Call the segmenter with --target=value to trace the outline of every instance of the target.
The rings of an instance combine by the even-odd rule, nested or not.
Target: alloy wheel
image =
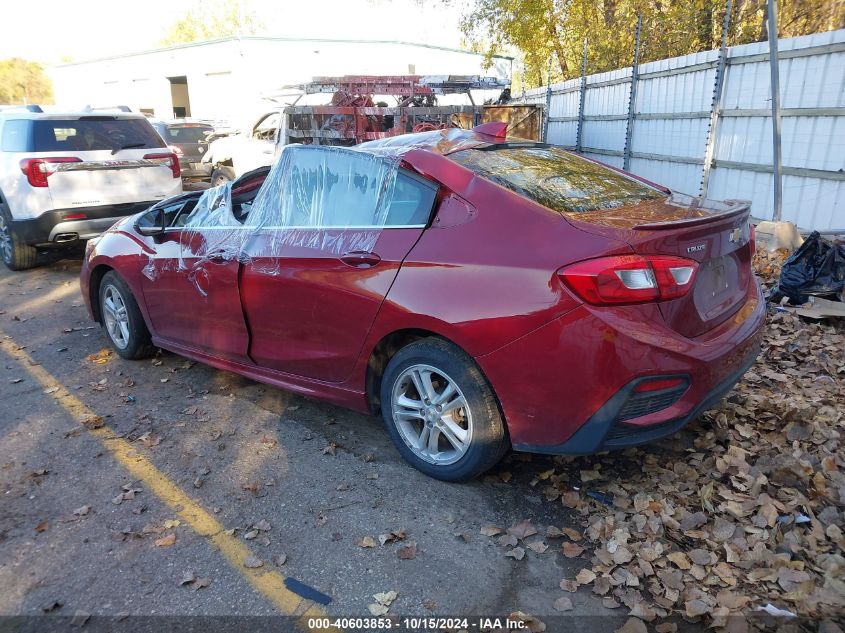
[[[0,255],[5,263],[11,263],[12,259],[13,248],[11,232],[11,229],[5,216],[0,212]]]
[[[110,285],[105,288],[103,296],[103,310],[106,329],[114,344],[120,349],[124,349],[128,346],[130,337],[129,328],[129,317],[125,302],[119,290],[114,285]]]
[[[445,372],[430,365],[416,364],[405,369],[395,380],[392,392],[392,414],[393,420],[403,440],[416,456],[425,461],[437,465],[447,465],[455,463],[463,457],[472,442],[472,416],[467,400],[457,384]]]

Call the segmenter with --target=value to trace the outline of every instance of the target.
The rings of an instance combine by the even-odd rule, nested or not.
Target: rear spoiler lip
[[[746,200],[725,200],[724,203],[730,205],[728,209],[722,212],[710,215],[699,217],[663,222],[651,222],[635,225],[632,230],[657,230],[681,228],[706,224],[716,221],[723,220],[743,214],[750,211],[751,202]]]

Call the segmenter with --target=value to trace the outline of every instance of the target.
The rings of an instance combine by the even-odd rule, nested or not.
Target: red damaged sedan
[[[92,317],[101,323],[118,355],[139,359],[159,347],[272,385],[362,411],[380,413],[401,456],[426,474],[448,481],[468,480],[493,466],[508,449],[553,454],[585,454],[645,443],[673,433],[724,397],[758,355],[765,309],[751,266],[754,241],[747,203],[714,201],[682,195],[555,147],[506,137],[502,124],[487,124],[471,131],[452,129],[398,137],[349,148],[296,145],[286,147],[275,167],[256,170],[225,186],[171,198],[121,222],[89,244],[80,280]]]

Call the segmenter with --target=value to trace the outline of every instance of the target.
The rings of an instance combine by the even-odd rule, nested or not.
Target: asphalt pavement
[[[511,456],[486,477],[468,484],[449,484],[427,478],[403,462],[388,439],[380,419],[304,398],[164,352],[149,360],[126,361],[109,352],[105,334],[88,316],[78,289],[79,259],[55,259],[21,274],[0,270],[0,587],[0,615],[75,617],[75,625],[86,626],[100,616],[248,616],[292,615],[365,616],[384,612],[389,616],[503,616],[519,611],[545,621],[565,622],[568,630],[612,630],[626,619],[621,610],[610,611],[586,588],[565,594],[558,584],[589,565],[589,549],[574,559],[562,555],[560,539],[545,537],[548,526],[583,530],[580,518],[558,501],[546,501],[536,484],[555,462],[547,457]],[[486,528],[506,529],[527,520],[539,532],[520,541],[524,554],[520,560]],[[574,608],[562,614],[553,607],[556,600],[566,594]]]

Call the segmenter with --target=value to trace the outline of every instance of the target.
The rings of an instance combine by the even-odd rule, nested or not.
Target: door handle
[[[352,267],[359,268],[368,268],[377,265],[381,260],[378,254],[364,251],[351,251],[340,256],[341,261]]]

